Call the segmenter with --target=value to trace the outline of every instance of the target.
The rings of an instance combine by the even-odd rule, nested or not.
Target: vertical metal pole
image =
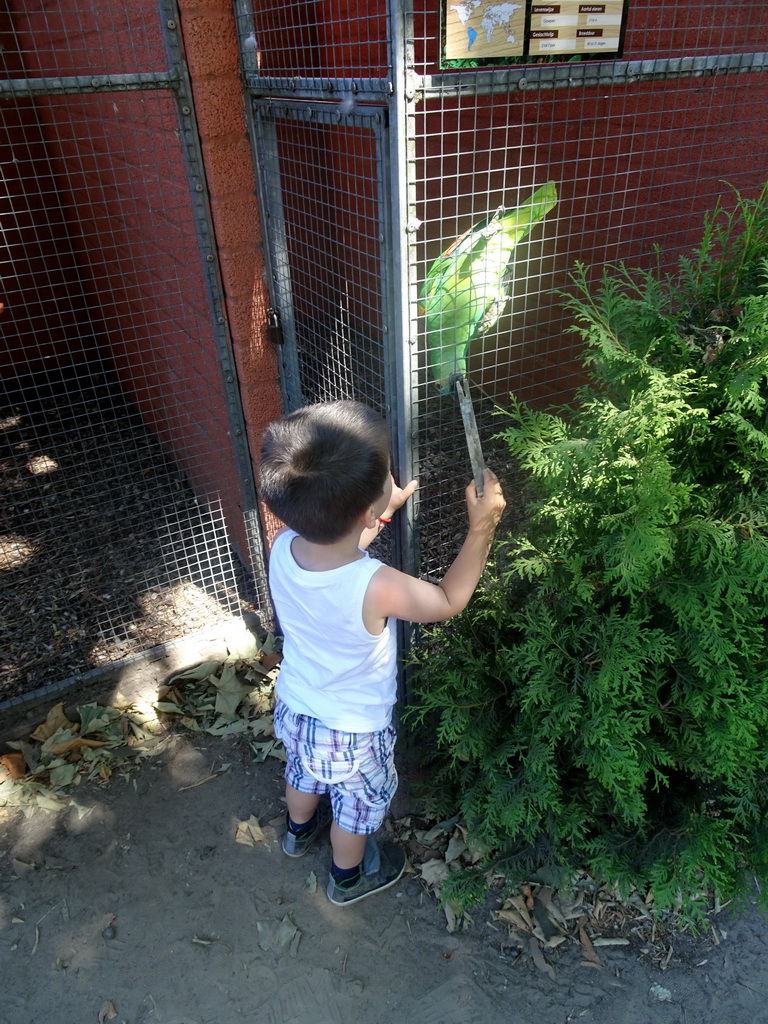
[[[402,483],[407,482],[413,475],[413,442],[415,435],[413,392],[417,332],[415,319],[416,295],[408,267],[415,259],[412,237],[415,224],[415,194],[413,166],[415,162],[413,42],[413,13],[411,0],[388,0],[390,55],[390,90],[388,128],[389,217],[390,307],[388,311],[390,343],[390,402],[397,467]],[[411,501],[400,516],[396,538],[396,551],[402,571],[413,574],[417,563],[415,547],[415,501]]]
[[[235,0],[234,7],[238,39],[238,49],[242,67],[246,74],[259,74],[256,34],[250,0]]]
[[[254,101],[248,97],[248,116],[251,121],[254,157],[257,174],[257,189],[262,229],[268,237],[265,253],[268,270],[268,285],[272,303],[273,327],[277,329],[280,340],[280,375],[284,412],[291,412],[305,404],[302,391],[291,275],[291,260],[285,221],[276,126],[272,106],[260,104],[254,109]]]
[[[389,362],[391,417],[396,466],[402,484],[413,477],[413,443],[417,436],[414,412],[414,376],[416,368],[416,288],[411,282],[410,266],[415,262],[415,248],[412,241],[416,220],[414,173],[415,155],[415,76],[413,70],[413,12],[411,0],[388,0],[390,55],[390,87],[388,129],[389,192],[388,199],[390,210],[388,254],[390,259]],[[416,545],[415,514],[418,498],[413,498],[398,516],[394,555],[402,571],[414,575],[418,564]],[[401,655],[406,655],[411,645],[412,624],[398,621],[398,644]],[[401,661],[399,687],[401,700],[407,704],[410,696],[409,674]]]
[[[282,198],[281,174],[276,127],[271,107],[263,105],[256,106],[250,89],[244,82],[244,93],[248,131],[254,162],[259,210],[265,242],[264,248],[268,274],[268,286],[272,307],[270,313],[272,329],[279,346],[280,380],[284,412],[293,411],[304,404],[302,391],[295,319],[293,309],[290,261]],[[234,0],[240,58],[244,71],[251,76],[259,74],[258,43],[250,0]]]

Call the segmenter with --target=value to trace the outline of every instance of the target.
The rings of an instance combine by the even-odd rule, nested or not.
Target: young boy
[[[397,846],[378,847],[371,837],[382,823],[398,783],[393,754],[395,735],[391,722],[397,675],[394,619],[423,623],[442,621],[463,611],[478,584],[505,501],[496,475],[485,469],[484,496],[478,497],[474,482],[465,489],[470,527],[458,555],[438,585],[411,577],[368,556],[366,548],[417,487],[416,480],[399,489],[390,475],[388,428],[370,408],[355,402],[343,401],[306,406],[267,427],[260,461],[260,493],[270,510],[286,525],[275,538],[270,557],[269,578],[273,601],[284,637],[283,658],[278,679],[274,726],[287,751],[286,783],[287,827],[282,850],[295,858],[307,852],[331,817],[332,864],[326,893],[333,904],[347,905],[394,884],[402,874],[406,857]]]

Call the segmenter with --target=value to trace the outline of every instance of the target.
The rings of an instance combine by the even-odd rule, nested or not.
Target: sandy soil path
[[[415,875],[353,907],[335,908],[323,894],[329,850],[325,839],[302,860],[289,860],[279,850],[281,765],[272,759],[253,765],[248,748],[234,740],[201,741],[182,739],[161,759],[145,763],[135,778],[77,790],[78,810],[7,815],[0,828],[0,1024],[85,1024],[107,1020],[132,1024],[229,1024],[236,1021],[282,1024],[561,1024],[572,1021],[624,1024],[754,1024],[768,1023],[768,923],[753,910],[732,920],[721,915],[722,942],[681,940],[666,971],[640,963],[635,949],[603,949],[604,969],[583,968],[576,943],[560,947],[554,958],[555,982],[502,945],[504,935],[487,911],[477,910],[470,932],[448,935],[444,917]],[[254,847],[234,842],[238,824],[253,815],[266,827],[266,841]]]

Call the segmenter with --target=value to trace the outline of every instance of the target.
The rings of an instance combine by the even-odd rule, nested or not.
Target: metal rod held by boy
[[[455,379],[455,384],[465,432],[468,450],[478,497],[482,497],[484,492],[483,472],[485,467],[485,462],[482,450],[473,407],[466,379],[460,376]]]

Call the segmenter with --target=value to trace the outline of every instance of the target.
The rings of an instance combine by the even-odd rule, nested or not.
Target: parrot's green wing
[[[455,241],[432,265],[420,293],[420,310],[425,317],[429,360],[435,378],[445,394],[450,390],[452,375],[465,373],[468,346],[476,336],[490,329],[502,314],[508,300],[512,254],[516,246],[528,233],[558,203],[555,182],[548,182],[518,207],[505,213],[502,207],[494,214],[480,222]]]
[[[445,290],[446,285],[465,263],[467,257],[474,251],[482,249],[485,245],[488,230],[493,231],[498,220],[504,212],[501,206],[495,213],[468,230],[451,244],[448,248],[433,264],[422,287],[420,296],[427,304]]]

